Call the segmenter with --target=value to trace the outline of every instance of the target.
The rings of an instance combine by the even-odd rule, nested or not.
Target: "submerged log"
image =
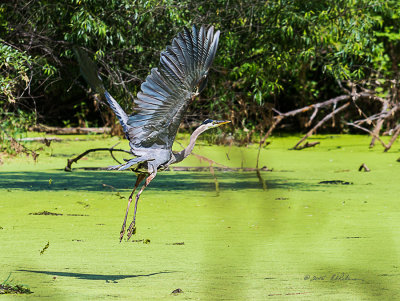
[[[301,149],[313,147],[321,143],[317,141],[315,142],[306,142],[305,144],[301,145],[296,148],[293,149],[297,150],[301,150]]]
[[[252,172],[267,171],[271,172],[272,170],[265,167],[259,169],[253,168],[233,168],[213,167],[214,171],[231,172]],[[210,167],[208,166],[195,167],[179,166],[170,167],[169,168],[162,172],[169,171],[177,171],[198,172],[205,172],[210,171]],[[77,167],[73,169],[82,170],[102,170],[107,171],[109,167]],[[123,170],[126,171],[130,171],[128,168],[127,170]]]
[[[109,127],[95,128],[89,127],[91,128],[81,127],[66,128],[60,127],[53,127],[42,125],[37,125],[29,128],[30,131],[40,132],[44,132],[50,134],[66,135],[71,134],[88,134],[92,133],[103,134],[110,134],[111,132],[111,128]]]
[[[92,152],[103,151],[109,151],[113,159],[120,164],[122,163],[118,161],[113,154],[114,151],[118,152],[122,152],[126,153],[131,154],[129,151],[121,149],[115,149],[114,147],[120,143],[117,143],[117,144],[113,146],[110,148],[101,148],[91,149],[87,150],[79,155],[71,159],[67,159],[67,164],[64,170],[68,172],[72,171],[72,164],[75,163],[86,155]],[[106,169],[108,168],[104,168],[102,169]]]

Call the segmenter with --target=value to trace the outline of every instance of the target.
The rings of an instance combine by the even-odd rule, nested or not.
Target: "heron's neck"
[[[174,163],[180,162],[181,161],[191,154],[195,145],[197,139],[200,134],[204,132],[207,128],[200,126],[192,133],[189,144],[185,149],[175,154],[175,158],[176,160]]]

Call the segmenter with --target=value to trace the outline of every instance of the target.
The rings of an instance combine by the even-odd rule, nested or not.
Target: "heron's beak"
[[[224,121],[216,121],[218,126],[220,126],[224,124],[230,123],[232,121],[226,120]]]

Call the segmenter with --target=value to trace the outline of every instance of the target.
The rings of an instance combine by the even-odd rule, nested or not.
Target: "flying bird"
[[[189,146],[179,152],[173,152],[172,147],[178,128],[189,105],[201,92],[206,85],[209,71],[217,50],[220,32],[214,32],[214,26],[207,28],[202,25],[199,30],[194,25],[191,30],[186,28],[173,39],[171,45],[161,52],[158,68],[153,68],[141,86],[141,90],[134,101],[134,111],[131,115],[127,114],[105,88],[99,75],[95,64],[81,48],[74,48],[77,56],[82,74],[93,90],[105,98],[119,120],[130,146],[133,158],[128,160],[123,164],[108,168],[114,170],[121,170],[130,169],[136,173],[137,177],[135,185],[129,198],[120,236],[121,242],[125,233],[127,217],[134,193],[137,188],[144,179],[145,181],[139,192],[136,194],[133,219],[127,231],[127,240],[136,232],[136,215],[139,198],[143,191],[156,176],[158,171],[165,170],[170,165],[180,162],[192,153],[196,140],[200,134],[209,129],[231,122],[207,119],[191,134]]]

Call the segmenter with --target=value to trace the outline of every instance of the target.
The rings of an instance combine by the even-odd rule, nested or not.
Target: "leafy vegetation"
[[[31,290],[23,285],[17,284],[11,284],[10,282],[11,272],[8,277],[0,284],[0,295],[5,294],[29,294],[33,293]]]
[[[97,62],[107,86],[128,110],[142,82],[152,68],[157,66],[159,54],[182,27],[194,24],[210,24],[222,31],[220,46],[209,84],[205,92],[190,110],[185,122],[199,121],[209,116],[230,119],[239,133],[232,133],[251,140],[254,133],[266,131],[272,122],[273,110],[288,111],[342,94],[347,91],[356,92],[365,89],[380,97],[397,102],[400,55],[400,37],[398,21],[400,14],[400,4],[396,1],[365,0],[293,1],[283,0],[261,1],[251,0],[185,1],[75,0],[47,1],[7,0],[0,3],[0,86],[1,90],[0,103],[4,113],[17,111],[34,112],[32,121],[56,125],[113,125],[116,119],[94,98],[87,100],[87,85],[78,77],[79,71],[71,49],[74,44],[85,48]],[[380,105],[372,100],[361,107],[353,106],[353,110],[342,114],[347,121],[356,119],[360,111],[373,114]],[[289,123],[297,129],[306,128],[308,118],[296,115]],[[395,114],[388,124],[395,122]],[[337,130],[342,131],[347,127],[340,126]]]

